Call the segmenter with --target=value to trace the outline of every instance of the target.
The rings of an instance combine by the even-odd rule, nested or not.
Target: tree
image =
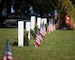
[[[58,17],[60,21],[63,21],[63,19],[65,15],[65,13],[69,13],[73,18],[74,14],[74,8],[71,2],[71,1],[75,2],[74,0],[69,1],[71,0],[2,0],[1,0],[0,7],[0,14],[1,16],[1,12],[3,9],[4,4],[6,1],[7,13],[8,13],[7,16],[9,16],[11,12],[10,13],[11,9],[11,5],[15,6],[14,7],[16,17],[17,15],[24,16],[27,14],[29,15],[30,12],[29,9],[30,6],[33,6],[34,10],[34,12],[38,12],[37,13],[39,12],[41,15],[42,16],[45,14],[43,13],[47,13],[47,14],[52,12],[52,11],[56,9],[58,12]],[[13,3],[12,1],[13,1],[15,2]],[[26,12],[26,13],[25,14],[25,12]]]
[[[58,9],[57,7],[58,13],[58,17],[62,25],[63,20],[64,22],[65,14],[68,13],[72,18],[74,14],[74,8],[70,0],[59,0],[58,7],[57,5]],[[60,24],[59,27],[61,26]]]
[[[75,0],[70,0],[72,3],[75,8]]]

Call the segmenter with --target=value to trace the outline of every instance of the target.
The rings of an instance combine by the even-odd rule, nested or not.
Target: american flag
[[[44,36],[43,37],[40,33],[39,37],[40,35],[40,40],[43,40]]]
[[[43,23],[41,23],[40,33],[43,37],[44,35],[45,37],[46,31],[45,27]]]
[[[46,30],[44,22],[43,23],[44,34],[46,34]]]
[[[50,26],[52,33],[54,29],[53,24],[53,18],[51,18],[51,22]]]
[[[9,41],[7,39],[6,44],[6,46],[4,52],[2,59],[3,60],[13,60],[11,51]]]
[[[34,44],[36,46],[34,47],[39,47],[40,45],[41,36],[39,32],[39,31],[38,29],[37,33]]]

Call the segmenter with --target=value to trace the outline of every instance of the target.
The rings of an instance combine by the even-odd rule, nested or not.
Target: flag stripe
[[[13,60],[11,51],[10,50],[10,45],[8,39],[6,42],[6,46],[4,52],[4,54],[2,60]]]

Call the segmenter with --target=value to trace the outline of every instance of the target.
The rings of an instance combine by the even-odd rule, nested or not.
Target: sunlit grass
[[[9,39],[11,46],[11,48],[13,56],[13,60],[75,60],[75,30],[57,30],[53,32],[45,34],[47,35],[45,36],[43,41],[41,41],[41,46],[36,48],[34,46],[34,41],[32,38],[29,42],[29,46],[27,47],[28,46],[21,47],[13,46],[13,43],[16,41],[18,41],[17,37],[17,33],[18,33],[17,29],[0,29],[0,60],[2,56],[4,51],[6,40]]]

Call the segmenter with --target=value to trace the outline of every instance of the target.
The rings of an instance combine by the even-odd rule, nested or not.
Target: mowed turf
[[[53,32],[45,34],[47,35],[45,36],[43,41],[41,41],[41,46],[36,48],[34,46],[34,41],[32,38],[29,42],[29,46],[28,47],[26,46],[22,47],[14,46],[13,45],[16,40],[17,43],[18,39],[17,37],[18,37],[17,33],[18,35],[18,30],[17,29],[13,29],[12,27],[12,29],[8,28],[9,29],[4,28],[6,29],[0,29],[0,60],[1,60],[1,59],[3,55],[4,50],[6,42],[6,41],[8,38],[10,43],[11,49],[13,60],[75,60],[75,30],[57,30]]]

